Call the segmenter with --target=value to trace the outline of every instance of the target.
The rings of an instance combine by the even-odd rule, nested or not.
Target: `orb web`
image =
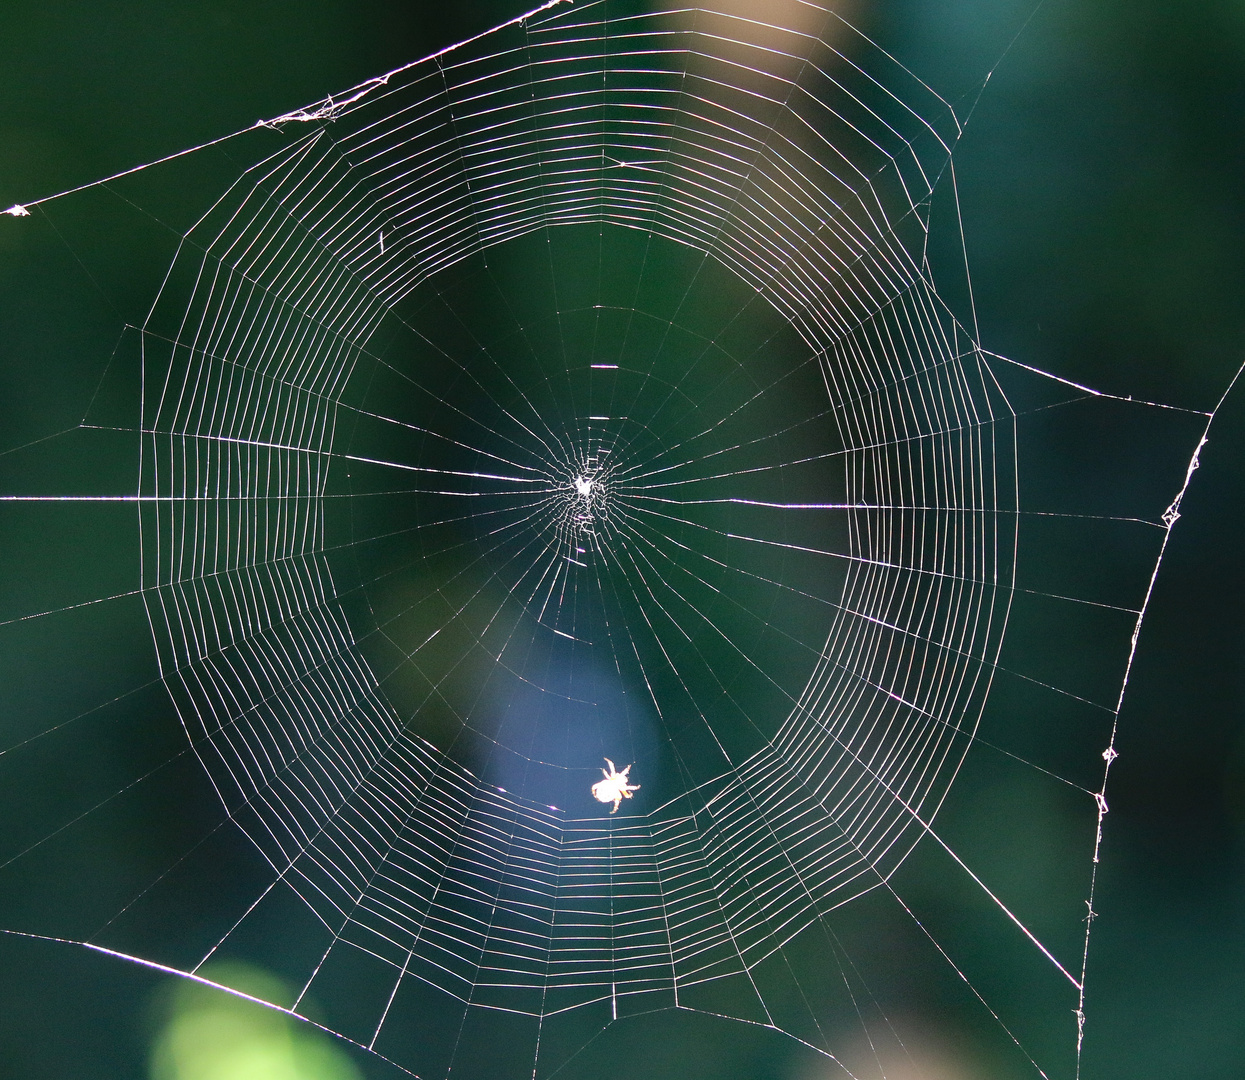
[[[144,486],[160,497],[144,518],[145,577],[164,672],[195,745],[231,813],[331,937],[305,982],[324,1001],[362,971],[379,997],[353,1038],[402,1062],[400,1031],[439,994],[466,1008],[446,1068],[496,1010],[525,1018],[533,1049],[547,1017],[603,1004],[613,1016],[705,1001],[779,1027],[751,973],[820,916],[887,879],[931,819],[969,744],[1005,620],[1014,525],[1008,411],[975,344],[944,307],[921,265],[922,204],[949,148],[926,114],[954,121],[927,92],[913,109],[837,51],[842,24],[826,11],[815,35],[680,11],[607,20],[591,6],[548,11],[374,85],[244,175],[188,235],[144,332],[172,341],[165,376],[148,382]],[[600,764],[607,757],[634,763],[643,793],[620,820],[602,820],[588,800]]]
[[[552,4],[462,45],[245,133],[254,159],[184,232],[146,318],[132,329],[141,353],[139,510],[143,600],[176,718],[226,811],[268,870],[245,904],[173,944],[98,945],[193,972],[219,956],[251,956],[281,972],[327,1028],[419,1076],[574,1076],[592,1042],[616,1022],[668,1009],[727,1017],[794,1037],[850,1076],[881,1075],[900,1011],[870,978],[886,949],[853,912],[882,901],[969,993],[1026,1075],[1047,1074],[1047,1033],[957,953],[953,930],[919,913],[897,875],[916,848],[937,853],[1050,981],[1065,1016],[1084,1016],[1075,927],[1037,934],[934,824],[972,748],[1074,788],[1098,829],[1107,805],[1083,764],[1036,766],[1024,744],[978,734],[989,691],[1000,670],[1033,695],[1098,700],[1000,662],[1010,610],[1027,597],[1115,609],[1131,631],[1141,609],[1018,584],[1018,422],[1103,396],[986,353],[937,288],[927,249],[937,195],[955,204],[949,165],[961,127],[950,106],[831,11],[803,4],[797,26],[693,9],[615,15],[604,3]],[[612,814],[592,797],[606,761],[641,787]],[[1074,1069],[1080,1035],[1065,1021],[1060,1061]],[[1082,517],[1099,526],[1123,521],[1100,506]]]

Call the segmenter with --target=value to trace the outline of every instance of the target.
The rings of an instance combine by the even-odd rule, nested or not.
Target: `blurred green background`
[[[1245,4],[1228,0],[1192,5],[1146,0],[855,3],[843,13],[971,120],[955,161],[983,345],[1002,354],[1108,391],[1203,409],[1212,407],[1245,355]],[[1216,422],[1161,570],[1121,719],[1089,966],[1084,1076],[1095,1079],[1245,1076],[1245,727],[1242,722],[1245,586],[1240,540],[1245,500],[1245,388],[1237,388]],[[494,0],[460,5],[332,0],[172,3],[6,1],[0,9],[0,206],[58,192],[296,108],[521,13],[525,5]],[[77,949],[0,939],[0,1075],[19,1077],[146,1077],[149,1050],[170,1013],[174,979]],[[0,828],[14,838],[52,818],[49,806],[83,811],[110,793],[147,843],[139,850],[99,850],[88,879],[67,880],[61,901],[70,913],[80,892],[106,893],[119,865],[148,861],[154,875],[191,843],[233,843],[214,831],[216,807],[196,765],[175,742],[147,746],[148,762],[109,759],[104,735],[80,761],[60,747],[46,788],[22,791]],[[167,710],[140,605],[105,613],[72,640],[52,628],[0,653],[6,746],[64,716],[99,707],[101,724],[135,724]],[[8,451],[78,422],[102,369],[92,325],[62,325],[54,342],[29,338],[31,294],[54,312],[59,284],[85,274],[70,252],[26,257],[17,223],[0,217],[0,450]],[[5,603],[18,611],[27,592],[66,603],[134,588],[132,514],[94,509],[90,550],[46,532],[35,555],[20,529],[0,535],[0,565],[44,565],[53,587],[0,573]],[[627,1075],[788,1076],[793,1068],[781,1041],[738,1031],[657,1025],[651,1057],[624,1065]],[[32,476],[20,451],[3,455],[4,491],[55,490],[67,480],[54,461]],[[99,326],[120,324],[110,305],[138,302],[151,288],[137,271],[134,280],[97,281]],[[153,228],[151,236],[114,237],[119,280],[152,251],[177,239]],[[75,484],[104,491],[133,489],[121,454]],[[399,1075],[370,1056],[339,1046],[365,1077]],[[151,768],[159,774],[129,795],[131,781]]]

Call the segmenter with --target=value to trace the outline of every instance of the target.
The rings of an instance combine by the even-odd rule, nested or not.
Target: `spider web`
[[[630,1019],[671,1011],[728,1018],[788,1036],[825,1059],[827,1075],[882,1076],[918,1059],[909,1016],[948,996],[993,1076],[1078,1074],[1093,893],[1119,706],[1150,587],[1213,413],[1115,398],[985,351],[977,338],[963,256],[951,158],[963,123],[938,95],[831,11],[804,4],[786,26],[694,8],[638,14],[593,2],[548,5],[476,39],[228,139],[228,156],[204,164],[215,144],[10,213],[74,225],[73,201],[105,200],[168,222],[195,202],[145,316],[128,324],[77,434],[130,437],[139,466],[128,494],[14,490],[6,503],[123,502],[137,508],[142,575],[136,589],[13,613],[12,627],[139,595],[182,740],[261,866],[217,897],[183,884],[213,880],[220,852],[194,844],[119,903],[105,897],[92,930],[32,906],[6,915],[6,931],[67,940],[184,974],[239,956],[279,970],[298,991],[281,1006],[419,1076],[580,1076]],[[1083,480],[1082,458],[1109,453],[1135,472],[1138,446],[1161,447],[1165,497]],[[17,840],[4,870],[16,874],[99,806],[73,815],[53,806]],[[607,758],[641,787],[613,816],[590,796]],[[1052,870],[1017,876],[1036,834],[1065,836]],[[15,769],[49,736],[72,737],[73,718],[14,740],[4,763]],[[171,749],[99,807],[185,753]],[[989,838],[971,824],[984,812],[998,820]]]

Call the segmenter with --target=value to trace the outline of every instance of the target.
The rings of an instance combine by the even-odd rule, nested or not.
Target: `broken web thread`
[[[187,232],[149,315],[131,336],[141,343],[142,586],[164,678],[193,747],[235,823],[261,852],[272,876],[199,952],[154,937],[117,949],[188,969],[248,949],[280,969],[326,1010],[330,1029],[421,1075],[571,1075],[592,1065],[580,1052],[618,1020],[668,1008],[730,1017],[794,1036],[851,1076],[879,1075],[905,1041],[880,952],[937,968],[972,999],[1021,1076],[1075,1070],[1084,968],[1075,964],[1081,921],[1030,914],[970,867],[963,842],[934,823],[966,761],[981,792],[1010,770],[1067,789],[1097,823],[1106,804],[1088,765],[1110,748],[1103,688],[1008,661],[1003,627],[1054,604],[1066,624],[1091,607],[1127,642],[1143,607],[1057,589],[1058,559],[1018,581],[1017,535],[1070,527],[1132,552],[1148,568],[1175,518],[1087,509],[1019,511],[1017,449],[1023,419],[1095,405],[1152,418],[1157,409],[1089,392],[986,354],[935,291],[924,245],[960,125],[944,102],[831,13],[808,7],[806,25],[784,29],[702,10],[607,18],[605,5],[552,6],[484,38],[249,133],[276,142]],[[910,854],[952,868],[977,921],[997,920],[1046,983],[1017,1007],[920,885],[901,877]],[[1017,693],[1094,717],[1054,748],[979,727],[993,680],[1001,718],[1024,730]],[[634,765],[643,791],[611,821],[590,791],[606,757]],[[940,984],[935,974],[908,978],[915,997]],[[1126,653],[1103,666],[1119,685]]]

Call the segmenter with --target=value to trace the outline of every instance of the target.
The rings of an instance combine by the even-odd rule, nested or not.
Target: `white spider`
[[[620,772],[616,770],[614,763],[610,759],[604,758],[610,770],[602,769],[604,779],[593,784],[591,790],[593,796],[601,803],[614,803],[610,813],[616,813],[623,798],[631,799],[634,791],[639,790],[640,786],[628,784],[629,765]]]

